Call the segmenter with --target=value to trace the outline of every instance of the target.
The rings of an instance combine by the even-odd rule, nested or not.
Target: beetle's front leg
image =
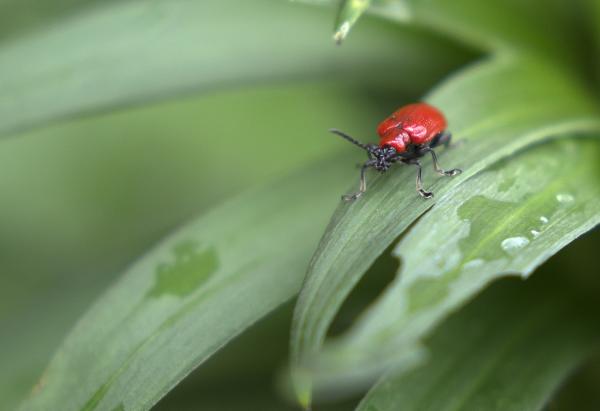
[[[360,178],[359,191],[352,194],[342,196],[342,199],[347,202],[353,201],[357,199],[365,192],[367,187],[366,182],[366,173],[367,169],[371,167],[373,163],[372,161],[368,161],[361,167]]]

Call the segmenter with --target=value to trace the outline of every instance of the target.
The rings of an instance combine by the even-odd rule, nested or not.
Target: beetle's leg
[[[428,151],[431,153],[434,168],[437,173],[444,176],[454,176],[459,174],[463,171],[460,169],[443,170],[440,166],[438,161],[437,156],[434,150],[430,148]]]
[[[432,198],[434,193],[423,190],[422,181],[421,175],[422,173],[422,168],[420,163],[418,160],[414,160],[414,162],[409,163],[416,165],[418,169],[417,173],[416,182],[416,188],[419,194],[423,197],[427,199]]]
[[[342,196],[342,199],[347,202],[356,200],[358,198],[365,192],[367,187],[366,184],[366,172],[368,168],[372,166],[373,163],[371,161],[367,161],[361,168],[360,177],[359,191],[352,194]]]

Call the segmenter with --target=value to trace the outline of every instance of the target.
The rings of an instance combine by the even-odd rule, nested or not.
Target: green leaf
[[[464,41],[488,50],[509,52],[524,51],[530,54],[552,56],[564,64],[585,52],[585,47],[578,47],[577,41],[581,22],[571,2],[536,0],[524,2],[516,1],[494,0],[484,2],[476,0],[408,0],[414,20],[434,30],[447,33]],[[580,61],[579,56],[575,60]]]
[[[581,33],[582,22],[581,15],[573,11],[580,9],[569,2],[537,0],[523,2],[499,0],[489,0],[484,2],[477,0],[372,0],[367,12],[388,19],[403,23],[412,22],[433,32],[443,33],[479,49],[496,52],[504,52],[525,51],[530,54],[542,55],[555,58],[563,64],[588,63],[589,50]],[[305,0],[300,1],[325,5],[340,5],[340,12],[336,21],[336,30],[343,39],[356,20],[365,10],[364,1],[357,1],[354,7],[351,0]]]
[[[335,24],[335,28],[334,39],[337,44],[341,44],[346,37],[349,31],[359,18],[368,8],[370,6],[371,0],[341,0]]]
[[[328,375],[345,374],[355,369],[375,375],[396,362],[402,365],[406,351],[413,352],[423,336],[428,334],[440,321],[494,280],[509,274],[516,274],[526,278],[536,267],[576,238],[600,223],[600,168],[597,161],[600,156],[600,142],[596,139],[581,141],[561,141],[536,147],[523,154],[497,164],[467,181],[451,196],[445,196],[417,223],[395,249],[394,254],[404,263],[397,280],[341,340],[326,348],[321,360]]]
[[[70,17],[76,14],[80,9],[103,3],[119,1],[124,0],[48,0],[41,2],[34,0],[0,0],[0,38],[3,43],[12,38],[35,30],[39,30],[48,25],[55,24],[58,20]]]
[[[537,60],[498,57],[491,61],[474,66],[442,85],[428,100],[445,111],[449,120],[449,130],[453,132],[459,142],[459,146],[445,152],[441,160],[446,167],[459,167],[463,169],[463,175],[451,179],[427,177],[425,185],[432,187],[438,198],[446,204],[470,187],[461,183],[498,160],[547,137],[572,132],[599,131],[598,108],[586,89],[582,87],[566,73]],[[296,308],[291,341],[293,363],[296,368],[296,385],[298,397],[305,403],[310,399],[311,381],[307,377],[316,366],[314,362],[319,352],[327,330],[342,302],[370,265],[414,220],[435,204],[435,201],[425,201],[414,192],[413,183],[415,169],[403,167],[390,173],[372,179],[367,194],[354,203],[341,205],[336,212],[314,256]],[[577,220],[576,224],[586,225],[588,220]],[[368,368],[355,371],[374,371]],[[424,245],[420,238],[417,245]]]
[[[437,62],[447,58],[452,62],[464,61],[465,53],[443,41],[432,45],[431,35],[398,28],[390,24],[370,24],[343,54],[337,53],[331,44],[322,40],[330,30],[329,16],[318,8],[267,0],[198,1],[176,0],[150,1],[110,1],[79,6],[79,11],[24,35],[11,37],[0,45],[0,136],[65,118],[191,93],[247,83],[310,79],[344,79],[363,84],[393,84],[389,87],[406,86],[405,90],[416,90],[444,73],[445,63],[440,68]],[[389,54],[385,65],[371,65],[384,53]],[[402,42],[395,41],[396,34],[406,32]],[[400,79],[396,74],[399,70],[408,75]],[[410,61],[402,57],[407,54],[414,56]],[[428,53],[415,53],[414,50],[428,50]]]
[[[241,90],[194,98],[89,118],[35,131],[4,142],[0,157],[3,172],[0,176],[3,198],[0,204],[0,232],[5,233],[0,252],[4,272],[0,279],[0,327],[2,331],[0,357],[0,410],[15,410],[18,404],[32,389],[52,355],[77,320],[114,280],[122,275],[124,268],[171,230],[243,189],[271,176],[284,174],[303,166],[326,153],[344,151],[346,168],[352,170],[346,161],[357,162],[361,154],[342,144],[326,132],[333,119],[352,128],[359,128],[379,114],[368,100],[355,97],[361,93],[352,86],[319,82],[266,87],[246,87]],[[281,155],[281,143],[301,141],[292,152]],[[232,112],[237,113],[236,120],[244,125],[244,139],[238,138],[239,125],[229,122]],[[339,191],[325,194],[333,202],[339,197]],[[288,128],[284,136],[278,131],[284,124]],[[355,177],[346,173],[347,185]],[[236,150],[231,151],[231,142],[236,140]],[[227,167],[223,167],[223,157],[228,159]]]
[[[358,411],[380,411],[410,410],[428,411],[463,410],[534,411],[541,410],[561,382],[594,351],[600,333],[593,315],[582,305],[581,296],[565,288],[565,275],[553,277],[544,272],[526,284],[513,280],[496,284],[459,312],[451,317],[440,326],[427,344],[430,355],[425,365],[406,374],[393,374],[383,378],[367,395],[358,407]]]
[[[410,12],[405,0],[335,0],[331,1],[325,0],[303,0],[304,2],[325,4],[330,3],[338,3],[338,10],[335,22],[335,27],[333,39],[339,45],[344,41],[350,31],[361,16],[370,9],[376,14],[386,18],[398,21],[408,21],[410,18]]]
[[[81,320],[63,344],[39,383],[34,395],[23,404],[22,410],[87,410],[123,408],[129,410],[148,409],[194,368],[237,334],[296,293],[299,288],[306,263],[317,240],[320,230],[338,197],[330,193],[341,189],[347,181],[347,164],[330,160],[271,185],[244,195],[212,211],[168,238],[134,265],[92,308]]]
[[[596,84],[596,89],[600,94],[600,2],[593,0],[588,0],[589,9],[588,18],[588,25],[593,32],[595,44],[595,51],[592,55],[592,62],[593,78]]]

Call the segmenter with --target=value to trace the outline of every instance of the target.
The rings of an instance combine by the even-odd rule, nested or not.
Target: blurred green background
[[[201,212],[252,186],[281,176],[328,153],[339,153],[339,160],[348,164],[348,188],[356,184],[355,164],[363,157],[326,133],[329,127],[340,127],[366,140],[373,139],[376,122],[396,106],[416,99],[447,75],[478,56],[476,52],[418,28],[404,27],[367,16],[352,34],[354,40],[337,49],[328,42],[335,10],[281,2],[263,1],[257,7],[267,21],[283,21],[278,25],[262,25],[262,21],[248,21],[248,28],[258,27],[262,37],[301,38],[288,49],[276,49],[270,63],[249,61],[253,74],[238,81],[223,77],[207,87],[200,84],[180,89],[176,95],[166,95],[158,90],[140,107],[131,107],[141,96],[112,111],[106,106],[91,107],[85,116],[72,117],[27,131],[14,132],[1,143],[0,160],[0,409],[11,410],[31,390],[56,348],[79,317],[123,270],[166,234]],[[287,304],[220,353],[158,405],[159,410],[277,410],[286,409],[274,386],[286,358],[292,305]],[[0,2],[0,53],[22,38],[49,27],[57,26],[91,4],[100,2],[4,0]],[[567,254],[547,264],[546,270],[558,271],[594,253],[600,243],[597,233],[576,244]],[[222,43],[238,43],[240,32],[221,16],[236,13],[241,2],[211,2],[213,11],[223,24],[216,35]],[[378,293],[386,279],[376,273],[390,272],[385,261],[373,269],[372,281],[346,308],[351,315]],[[268,360],[247,355],[267,340],[274,353]],[[289,54],[306,65],[294,70],[282,64]],[[579,376],[584,385],[597,378],[593,367]],[[222,401],[232,383],[236,388],[236,398]],[[321,408],[348,410],[353,401]],[[257,53],[257,59],[269,58],[267,53]],[[51,50],[59,60],[60,50]],[[168,59],[172,51],[164,49]],[[559,400],[553,409],[561,409]]]
[[[399,49],[390,33],[401,32],[408,40],[403,49],[431,43],[431,52],[418,57],[433,64],[419,78],[385,84],[399,75],[393,68],[407,65],[397,56],[391,58],[392,66],[379,67],[383,76],[373,77],[369,65],[361,67],[356,56],[367,43],[336,51],[328,41],[333,10],[278,3],[276,13],[288,13],[288,21],[301,12],[300,23],[308,23],[316,30],[306,42],[306,49],[288,50],[299,58],[321,48],[328,60],[311,62],[316,72],[323,71],[317,66],[338,66],[325,75],[294,74],[289,78],[266,78],[241,84],[233,82],[196,95],[191,89],[183,98],[74,119],[16,135],[2,142],[0,184],[0,259],[3,273],[0,277],[0,409],[11,409],[34,385],[54,350],[84,311],[129,264],[170,231],[224,199],[258,183],[284,175],[313,159],[337,150],[341,161],[349,163],[348,186],[355,184],[354,165],[363,157],[328,135],[327,129],[337,125],[371,138],[374,122],[393,106],[414,99],[448,71],[473,57],[473,53],[432,35],[368,18],[356,34],[380,41],[382,48]],[[4,1],[1,6],[2,38],[5,43],[45,25],[57,25],[78,11],[78,4],[67,1],[48,3]],[[287,325],[278,324],[282,350],[286,345]],[[219,13],[233,12],[236,4],[221,4]],[[236,38],[224,38],[224,42],[235,42]],[[339,61],[350,66],[343,71]],[[227,26],[219,34],[227,33]]]

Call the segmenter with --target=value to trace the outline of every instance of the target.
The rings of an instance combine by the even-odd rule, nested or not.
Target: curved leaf
[[[332,189],[340,189],[347,181],[347,165],[330,160],[274,184],[247,194],[212,211],[168,238],[154,250],[137,262],[86,314],[63,344],[39,383],[34,394],[22,406],[22,410],[112,410],[121,407],[128,410],[148,409],[189,372],[237,334],[298,291],[306,262],[335,200],[330,194]]]
[[[384,18],[402,22],[408,21],[427,27],[430,31],[444,33],[483,50],[511,53],[518,50],[554,58],[564,64],[587,62],[589,55],[586,39],[582,38],[581,29],[585,24],[582,20],[582,15],[574,11],[580,10],[579,0],[574,8],[573,2],[536,0],[524,2],[499,0],[489,0],[484,2],[477,0],[372,0],[368,11]],[[364,0],[355,2],[343,0],[336,24],[337,33],[346,31],[340,29],[345,21],[347,30],[356,22],[356,18],[364,12]],[[307,3],[339,5],[339,0],[300,0]]]
[[[578,48],[579,18],[573,11],[573,2],[549,2],[542,0],[526,1],[528,2],[496,0],[482,2],[477,0],[410,0],[411,10],[414,19],[434,30],[450,33],[468,43],[475,44],[489,50],[513,52],[517,49],[531,54],[551,56],[564,64],[573,60],[580,61],[581,54],[586,52],[585,47]]]
[[[342,54],[334,52],[332,45],[321,40],[330,27],[328,17],[320,9],[268,0],[233,1],[205,0],[199,2],[183,0],[157,0],[152,2],[136,1],[104,2],[86,7],[80,6],[79,12],[24,36],[18,36],[0,44],[0,134],[7,134],[55,120],[142,102],[235,84],[308,78],[346,78],[358,83],[378,82],[403,86],[408,90],[416,90],[445,72],[435,61],[444,57],[457,63],[466,55],[443,40],[436,45],[427,34],[404,30],[403,42],[396,42],[392,34],[401,31],[392,25],[373,24]],[[371,65],[384,53],[388,56],[386,65]],[[394,74],[400,70],[408,75],[400,78]],[[403,56],[407,54],[414,56],[409,62]],[[428,50],[428,53],[414,53],[413,50]],[[420,76],[410,76],[418,70]]]
[[[326,348],[320,359],[326,378],[337,380],[345,374],[374,376],[391,365],[404,362],[404,352],[413,352],[423,336],[428,334],[439,322],[495,279],[512,273],[526,278],[536,267],[576,238],[600,223],[600,168],[597,160],[600,156],[600,141],[594,140],[562,141],[537,147],[523,154],[497,164],[462,184],[461,189],[439,200],[433,209],[421,218],[393,252],[403,263],[398,279],[341,340]]]
[[[34,30],[39,30],[44,27],[54,23],[62,18],[76,14],[80,9],[100,3],[104,3],[112,1],[125,1],[123,0],[47,0],[42,3],[36,0],[0,0],[0,43],[5,42],[15,37]]]
[[[342,0],[335,23],[335,28],[334,39],[337,44],[341,44],[347,35],[352,26],[366,10],[369,6],[372,0]]]
[[[374,12],[384,17],[406,22],[410,17],[410,12],[405,0],[342,0],[337,2],[339,5],[336,19],[333,39],[338,45],[343,42],[354,25],[363,14],[371,7]],[[324,0],[303,0],[304,2],[329,3],[332,1]]]
[[[438,179],[432,184],[430,179],[426,179],[426,185],[432,185],[438,197],[451,199],[463,190],[462,182],[496,161],[528,145],[553,135],[575,132],[599,130],[598,108],[586,89],[582,87],[566,73],[535,60],[515,59],[504,56],[471,68],[447,82],[427,99],[447,113],[451,130],[463,145],[447,151],[441,160],[443,165],[463,168],[463,175],[450,179]],[[292,332],[292,365],[297,367],[296,384],[299,400],[306,405],[310,397],[311,385],[306,375],[323,342],[327,330],[339,307],[350,291],[377,256],[421,214],[433,205],[435,201],[425,201],[415,194],[413,186],[414,170],[408,166],[374,179],[366,195],[354,203],[341,205],[336,212],[310,264],[308,274],[297,305]]]
[[[358,408],[359,411],[429,411],[467,410],[530,411],[541,410],[561,382],[585,359],[593,353],[600,333],[593,315],[582,303],[580,294],[566,289],[563,278],[547,278],[545,273],[539,273],[544,276],[523,284],[514,280],[494,285],[462,310],[445,321],[434,334],[427,345],[431,354],[425,365],[407,374],[393,374],[382,379],[366,396]]]

